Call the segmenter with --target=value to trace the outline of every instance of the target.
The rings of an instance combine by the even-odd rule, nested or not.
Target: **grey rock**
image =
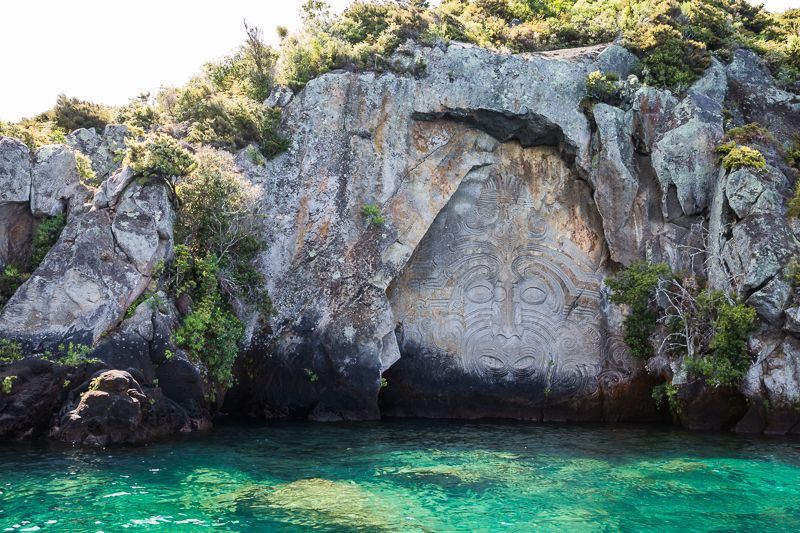
[[[125,319],[120,326],[121,333],[125,335],[130,335],[134,334],[149,342],[153,340],[153,322],[152,318],[153,312],[153,308],[150,302],[145,301],[139,304],[135,310],[133,316]]]
[[[169,260],[172,256],[173,227],[175,220],[175,214],[169,199],[165,185],[143,185],[134,181],[125,191],[117,207],[112,226],[112,230],[117,244],[121,249],[133,262],[142,275],[150,276],[155,263],[160,259]]]
[[[785,311],[785,319],[784,330],[796,334],[800,333],[800,306],[796,306],[790,308]]]
[[[792,293],[792,287],[790,282],[781,271],[763,288],[753,294],[747,299],[746,303],[755,309],[761,319],[775,327],[779,328],[783,325],[784,317],[784,310],[789,305]]]
[[[260,168],[236,156],[246,177],[264,190],[263,205],[270,206],[265,233],[271,245],[260,261],[279,315],[269,320],[269,328],[257,327],[251,339],[253,356],[265,362],[248,389],[233,389],[228,401],[252,412],[286,413],[287,404],[306,416],[323,400],[327,410],[344,419],[376,417],[381,372],[399,353],[393,334],[397,320],[385,292],[405,266],[436,217],[465,178],[476,195],[491,165],[505,164],[521,177],[530,173],[548,175],[549,168],[559,168],[573,177],[562,182],[564,199],[553,193],[535,201],[536,208],[554,214],[548,223],[577,246],[586,246],[596,262],[606,248],[601,221],[590,192],[581,183],[592,176],[589,123],[578,107],[586,89],[583,80],[591,72],[608,68],[611,55],[628,58],[613,67],[623,73],[635,59],[621,48],[595,47],[525,55],[499,55],[471,45],[453,43],[446,49],[413,46],[401,60],[421,56],[428,65],[424,76],[365,73],[329,73],[311,81],[284,109],[282,127],[292,131],[292,148]],[[377,204],[387,221],[380,227],[368,224],[359,212],[368,204]],[[531,168],[522,167],[524,150],[541,144],[558,148],[540,159],[530,159]],[[312,383],[300,368],[309,369],[320,378]],[[281,387],[266,387],[267,379],[281,381]]]
[[[652,163],[664,192],[663,209],[666,217],[674,218],[675,214],[671,213],[668,205],[671,195],[675,195],[683,214],[690,215],[701,213],[710,206],[718,173],[717,156],[714,151],[723,136],[721,105],[710,98],[690,92],[673,110],[664,126],[664,133],[659,135],[653,147]]]
[[[798,245],[785,218],[781,215],[754,213],[747,217],[733,228],[733,235],[736,249],[743,271],[743,287],[747,290],[757,288],[774,276],[797,254]]]
[[[765,188],[761,180],[747,168],[742,168],[728,175],[727,182],[726,191],[728,202],[730,206],[739,218],[744,218],[749,214],[752,207]]]
[[[135,175],[131,167],[128,166],[116,172],[107,180],[102,183],[95,192],[93,199],[93,205],[99,208],[104,208],[115,205],[122,193],[130,184],[134,179]]]
[[[670,91],[657,89],[649,86],[642,86],[633,96],[631,109],[626,113],[626,130],[637,142],[636,150],[647,155],[651,152],[657,136],[662,129],[664,123],[669,116],[673,108],[678,104],[678,100]]]
[[[53,216],[63,211],[72,209],[85,203],[90,198],[90,192],[88,188],[81,184],[73,151],[64,145],[48,145],[40,148],[34,153],[32,168],[31,209],[34,216]]]
[[[715,58],[712,58],[712,64],[705,72],[703,76],[691,86],[689,90],[697,94],[703,95],[708,97],[720,104],[724,103],[727,92],[727,76],[725,66]]]
[[[105,180],[121,167],[123,157],[127,149],[125,140],[128,130],[127,125],[110,124],[105,127],[103,135],[98,135],[94,130],[80,129],[73,132],[67,136],[67,145],[87,156],[92,161],[92,168],[98,179]]]
[[[784,342],[763,361],[763,382],[770,408],[767,417],[769,423],[764,431],[768,434],[786,434],[800,422],[800,414],[797,410],[800,405],[800,340],[787,335]]]
[[[753,52],[744,48],[735,50],[733,58],[727,69],[727,74],[734,80],[752,85],[767,87],[774,86],[774,79],[769,70],[762,60]]]
[[[737,109],[742,113],[744,122],[756,122],[767,127],[779,142],[791,142],[793,136],[800,128],[800,96],[778,89],[775,85],[775,81],[761,59],[751,50],[739,49],[734,54],[733,60],[727,68],[729,87],[727,99],[737,104]]]
[[[93,343],[104,332],[120,320],[128,306],[144,289],[148,279],[115,250],[110,221],[107,214],[100,212],[91,212],[73,219],[64,230],[58,243],[51,249],[38,269],[23,285],[0,312],[0,335],[28,340],[38,347],[50,343],[57,346],[72,335],[77,335]]]
[[[26,202],[30,201],[31,177],[31,171],[29,158],[30,154],[27,146],[19,140],[11,137],[0,136],[0,204],[10,202]]]
[[[290,103],[294,96],[293,92],[288,87],[280,85],[275,85],[272,90],[269,97],[265,100],[263,105],[266,107],[275,108],[282,108],[286,106]]]
[[[29,202],[21,203],[0,203],[0,269],[10,262],[22,265],[28,261],[30,254],[30,250],[36,225],[35,221],[30,212],[30,206]]]
[[[101,335],[122,319],[128,306],[141,294],[148,282],[152,267],[161,258],[168,259],[172,252],[172,227],[174,215],[163,185],[141,185],[135,182],[126,193],[117,214],[96,210],[76,216],[65,228],[60,239],[47,255],[39,268],[23,285],[0,312],[0,335],[19,339],[39,347],[59,344],[71,336],[82,341],[96,342]]]
[[[639,258],[643,243],[646,239],[645,230],[649,224],[646,208],[648,204],[641,196],[632,161],[633,151],[629,136],[625,134],[623,126],[625,112],[618,108],[598,103],[594,108],[594,114],[601,146],[595,181],[595,201],[603,221],[604,232],[613,261],[627,265]]]

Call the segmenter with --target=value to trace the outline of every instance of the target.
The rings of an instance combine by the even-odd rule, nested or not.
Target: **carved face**
[[[578,387],[584,374],[582,361],[601,345],[597,315],[599,278],[587,257],[566,239],[559,236],[534,210],[520,179],[506,176],[487,181],[474,207],[448,222],[448,231],[428,248],[421,248],[410,267],[417,277],[406,286],[417,295],[411,315],[402,316],[409,340],[439,347],[451,355],[461,368],[473,374],[490,378],[526,379],[543,383],[542,389],[562,380],[568,388],[574,381]]]

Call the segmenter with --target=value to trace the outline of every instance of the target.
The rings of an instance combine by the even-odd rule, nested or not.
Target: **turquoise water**
[[[800,531],[800,438],[743,437],[722,433],[699,433],[650,426],[548,425],[517,423],[424,421],[399,421],[323,424],[292,422],[251,425],[231,424],[150,444],[95,450],[73,450],[50,444],[0,445],[0,531],[118,532],[123,531],[185,532],[384,531],[439,532],[452,531],[499,532],[561,531],[568,532],[710,531]]]

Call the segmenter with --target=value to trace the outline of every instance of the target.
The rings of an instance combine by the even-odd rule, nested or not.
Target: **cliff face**
[[[293,98],[278,89],[268,103],[283,106],[282,130],[293,140],[289,151],[259,167],[244,150],[235,159],[244,176],[263,190],[269,248],[260,260],[278,316],[251,321],[249,339],[237,364],[239,383],[225,395],[225,412],[274,417],[303,415],[315,420],[372,419],[380,416],[509,417],[542,420],[670,420],[670,413],[650,398],[652,387],[668,377],[684,399],[683,425],[786,433],[798,428],[797,399],[800,394],[800,316],[789,306],[792,289],[784,270],[800,247],[784,212],[795,179],[784,165],[726,173],[713,153],[723,136],[723,110],[739,125],[768,118],[778,142],[800,129],[800,100],[775,88],[753,53],[739,50],[729,66],[716,62],[682,98],[630,81],[622,105],[586,107],[584,78],[594,71],[615,72],[625,81],[637,60],[620,46],[605,46],[538,54],[504,55],[457,43],[426,48],[407,43],[396,54],[398,74],[332,72],[314,80]],[[171,256],[171,211],[162,189],[139,185],[122,170],[105,179],[90,205],[71,208],[69,226],[42,266],[0,313],[0,336],[24,340],[29,353],[70,338],[96,341],[104,368],[158,376],[170,406],[171,427],[201,426],[218,408],[198,381],[203,371],[188,360],[164,358],[176,309],[144,310],[116,326],[151,277],[154,261]],[[763,324],[751,339],[752,365],[740,391],[713,389],[700,382],[687,383],[678,361],[632,359],[622,338],[623,309],[609,303],[603,280],[640,258],[706,277],[720,289],[735,275]],[[0,239],[37,214],[21,207],[30,197],[0,197]],[[3,145],[0,176],[16,192],[10,167],[34,164]],[[378,225],[361,214],[365,205],[375,205],[386,221]],[[71,294],[81,290],[52,309],[48,295]],[[25,245],[6,239],[0,258]],[[0,404],[3,419],[11,416],[10,398]],[[75,428],[75,409],[61,426]],[[131,320],[146,315],[144,333]],[[107,265],[94,262],[108,248]],[[74,280],[92,277],[94,285]]]

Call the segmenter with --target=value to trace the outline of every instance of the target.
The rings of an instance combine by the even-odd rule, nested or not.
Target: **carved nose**
[[[515,321],[515,307],[513,295],[513,286],[505,287],[504,284],[498,284],[495,288],[495,302],[493,307],[492,326],[492,331],[495,336],[501,336],[507,339],[520,336]]]

